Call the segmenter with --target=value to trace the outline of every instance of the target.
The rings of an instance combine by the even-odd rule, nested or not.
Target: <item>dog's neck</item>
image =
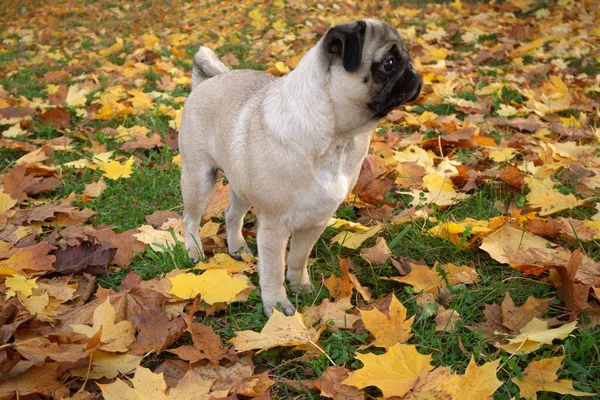
[[[322,66],[322,60],[319,54],[319,49],[315,47],[305,55],[295,70],[270,85],[264,99],[264,120],[275,136],[280,138],[284,142],[301,144],[309,152],[317,151],[333,136],[335,127],[334,118],[334,111],[323,85],[327,77],[326,68]]]
[[[371,121],[358,123],[352,116],[341,120],[335,116],[348,114],[348,110],[342,110],[346,106],[341,99],[333,98],[334,94],[329,89],[330,60],[323,56],[323,41],[320,42],[307,52],[295,69],[286,76],[274,82],[267,91],[264,102],[264,120],[271,129],[274,135],[284,142],[297,144],[302,146],[306,152],[315,156],[319,156],[329,148],[332,143],[352,139],[353,136],[369,132],[377,123]]]

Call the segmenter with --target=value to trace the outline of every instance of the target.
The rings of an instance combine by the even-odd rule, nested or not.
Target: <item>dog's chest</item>
[[[332,148],[321,157],[315,165],[311,175],[307,190],[299,191],[292,218],[294,226],[316,225],[325,222],[330,218],[352,189],[358,176],[368,145],[368,137],[367,140],[346,143]]]

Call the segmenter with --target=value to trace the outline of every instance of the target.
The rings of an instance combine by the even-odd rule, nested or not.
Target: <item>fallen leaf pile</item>
[[[587,370],[598,366],[576,364],[570,338],[593,338],[600,321],[600,94],[600,9],[594,0],[471,2],[360,2],[276,0],[231,2],[219,1],[154,3],[101,1],[80,3],[61,0],[44,4],[8,4],[0,12],[0,318],[0,398],[212,399],[291,398],[305,391],[332,399],[392,398],[396,399],[533,398],[543,391],[584,397],[600,387]],[[299,311],[292,317],[276,311],[268,321],[262,316],[255,258],[227,256],[223,213],[228,203],[228,185],[220,179],[204,214],[201,235],[208,259],[194,264],[184,255],[177,143],[183,105],[190,91],[192,57],[199,45],[210,46],[233,68],[252,68],[283,76],[295,68],[303,55],[335,23],[370,17],[385,19],[402,33],[425,86],[417,102],[392,111],[376,128],[355,189],[330,223],[312,262],[326,264],[329,272],[312,275],[316,288],[313,303],[297,301]],[[418,232],[424,243],[451,246],[443,261],[413,258],[408,251],[410,233]],[[464,292],[476,292],[494,283],[503,289],[464,305]],[[499,200],[475,216],[460,207],[475,207],[490,190]],[[510,284],[516,279],[537,284],[545,289],[524,295]],[[443,357],[446,345],[459,347],[463,358],[451,364]],[[246,223],[243,236],[254,240],[255,228]],[[423,335],[424,331],[441,339],[439,348]],[[467,252],[483,262],[462,262]],[[598,354],[597,344],[592,343],[588,355]]]

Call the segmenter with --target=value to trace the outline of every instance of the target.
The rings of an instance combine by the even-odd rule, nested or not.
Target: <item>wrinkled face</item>
[[[362,103],[365,114],[370,114],[371,119],[379,119],[395,108],[407,102],[415,100],[418,96],[422,87],[422,79],[415,70],[409,55],[407,47],[398,33],[392,26],[384,22],[376,20],[362,20],[338,25],[328,32],[325,38],[327,48],[333,56],[331,63],[332,73],[331,77],[332,85],[344,86],[344,95]]]

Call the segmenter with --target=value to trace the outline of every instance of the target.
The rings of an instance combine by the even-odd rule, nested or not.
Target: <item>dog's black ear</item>
[[[341,57],[346,71],[351,72],[357,71],[361,63],[363,46],[366,29],[366,23],[361,20],[351,23],[346,23],[335,26],[328,31],[325,38],[325,46],[328,53],[337,55]]]

